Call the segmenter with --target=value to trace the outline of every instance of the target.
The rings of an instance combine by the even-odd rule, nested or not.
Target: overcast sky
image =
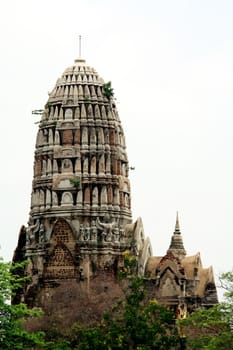
[[[133,218],[142,217],[145,233],[151,239],[154,255],[164,255],[170,243],[171,236],[174,230],[176,211],[179,211],[180,223],[185,247],[189,256],[200,251],[204,266],[213,265],[216,274],[232,269],[233,217],[233,2],[221,0],[143,0],[68,0],[64,1],[40,0],[7,0],[0,3],[1,83],[0,90],[1,135],[0,139],[1,173],[1,207],[0,254],[6,261],[11,259],[16,246],[20,227],[27,224],[30,207],[30,198],[35,140],[38,118],[31,114],[31,110],[43,108],[57,79],[78,55],[78,35],[82,35],[82,55],[89,65],[93,66],[105,81],[111,80],[118,101],[117,106],[126,137],[129,162],[136,169],[130,172]]]

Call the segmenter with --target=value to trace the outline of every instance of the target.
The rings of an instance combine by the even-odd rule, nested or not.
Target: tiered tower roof
[[[87,65],[84,59],[76,59],[74,65],[66,69],[50,94],[39,127],[36,145],[34,175],[31,210],[31,219],[34,220],[42,216],[47,217],[60,215],[67,216],[73,215],[81,217],[91,216],[110,219],[120,220],[122,226],[131,221],[130,200],[130,186],[128,178],[128,161],[126,151],[124,135],[112,93],[112,89],[107,86],[94,69]]]
[[[181,259],[182,259],[186,256],[186,252],[183,243],[182,234],[181,236],[179,221],[178,212],[177,212],[175,228],[168,251],[168,253],[172,253],[175,256]]]
[[[42,300],[46,300],[46,288],[56,283],[70,279],[81,281],[97,275],[102,271],[109,271],[114,275],[122,262],[122,252],[130,248],[132,239],[125,236],[125,225],[132,223],[130,185],[128,177],[128,161],[126,150],[124,134],[118,114],[111,83],[105,83],[95,70],[87,64],[82,58],[75,60],[74,64],[66,69],[56,83],[54,88],[50,94],[41,118],[37,135],[34,163],[34,175],[32,187],[31,209],[28,226],[21,229],[19,244],[16,250],[14,260],[21,260],[26,257],[29,261],[26,273],[31,279],[24,295],[27,302],[32,305],[43,304]]]

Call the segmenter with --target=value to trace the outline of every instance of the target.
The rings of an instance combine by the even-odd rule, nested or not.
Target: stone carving
[[[120,240],[120,232],[118,227],[115,227],[113,230],[113,241],[115,242],[119,242]]]
[[[115,221],[111,222],[100,222],[99,218],[98,217],[96,222],[97,224],[97,228],[101,230],[101,236],[103,241],[110,242],[112,240],[113,230],[114,229],[116,225]]]
[[[45,228],[43,223],[41,221],[39,229],[39,242],[37,243],[42,244],[43,244],[45,240]]]
[[[90,231],[91,231],[90,227],[88,223],[84,224],[80,224],[80,240],[83,241],[89,241],[90,239]]]
[[[37,219],[35,224],[32,224],[32,220],[30,219],[28,223],[28,227],[26,229],[26,240],[27,244],[31,245],[35,243],[35,235],[37,231],[38,231],[40,227],[40,223],[39,219]]]
[[[98,234],[95,220],[93,219],[91,223],[91,241],[92,241],[96,242],[97,240],[97,234]]]
[[[83,236],[84,240],[84,241],[88,241],[90,238],[90,227],[88,223],[86,223],[84,231],[84,238]]]
[[[85,231],[84,226],[83,224],[80,224],[80,240],[84,240],[84,235]]]

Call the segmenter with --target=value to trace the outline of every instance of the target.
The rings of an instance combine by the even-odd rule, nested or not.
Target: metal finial
[[[81,59],[81,35],[79,35],[79,56]]]

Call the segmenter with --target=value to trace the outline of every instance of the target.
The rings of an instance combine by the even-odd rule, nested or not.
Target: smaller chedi
[[[183,244],[178,219],[169,249],[164,257],[153,257],[149,238],[145,237],[141,218],[132,223],[130,182],[128,175],[129,167],[124,133],[117,110],[111,84],[105,82],[92,67],[86,64],[85,60],[78,58],[72,66],[68,67],[57,81],[46,103],[39,125],[35,149],[31,204],[28,225],[21,228],[17,247],[13,258],[15,262],[29,260],[24,272],[28,279],[23,289],[16,294],[14,302],[22,301],[31,307],[41,307],[50,321],[61,320],[68,326],[74,322],[84,323],[99,320],[104,310],[112,306],[115,301],[124,295],[122,287],[117,278],[118,271],[122,268],[124,261],[124,251],[129,251],[135,256],[137,263],[137,273],[146,279],[151,295],[170,307],[177,309],[182,301],[190,310],[198,306],[208,307],[218,302],[212,269],[203,269],[199,254],[193,257],[187,257]]]
[[[176,223],[174,233],[171,239],[170,245],[165,256],[152,256],[148,258],[145,270],[145,276],[150,280],[151,291],[161,303],[177,311],[178,306],[185,305],[185,309],[190,312],[196,308],[199,307],[209,308],[218,302],[217,293],[214,279],[214,275],[212,267],[207,268],[203,268],[200,256],[200,252],[192,256],[187,256],[186,251],[184,247],[179,225],[178,212],[177,214]]]

